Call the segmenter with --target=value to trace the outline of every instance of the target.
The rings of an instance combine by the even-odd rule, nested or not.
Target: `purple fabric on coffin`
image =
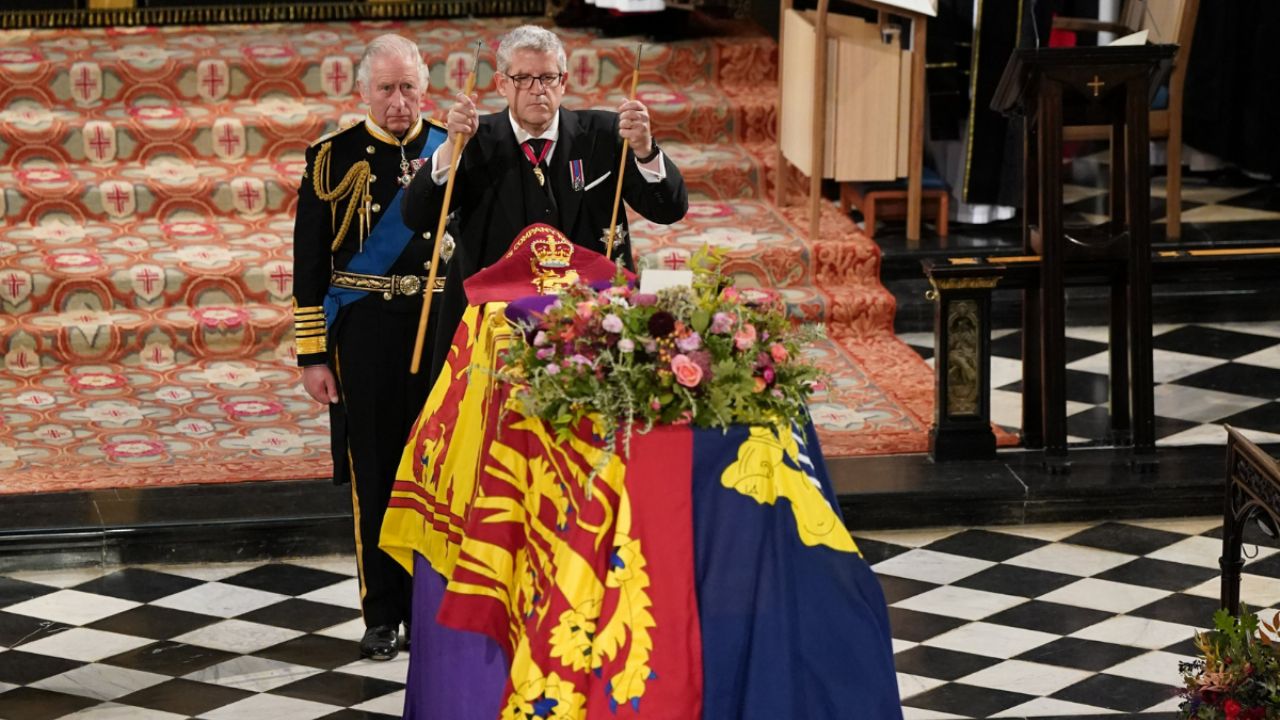
[[[508,320],[515,324],[528,323],[535,323],[538,315],[544,314],[548,307],[558,299],[558,295],[551,294],[549,295],[531,295],[519,298],[510,302],[505,309],[504,313]],[[590,283],[590,287],[598,291],[604,290],[612,286],[612,280],[603,280]]]
[[[407,720],[493,720],[499,717],[508,675],[507,660],[498,646],[488,637],[475,633],[458,631],[438,624],[435,619],[444,594],[445,581],[421,555],[415,554],[411,648],[403,718]]]

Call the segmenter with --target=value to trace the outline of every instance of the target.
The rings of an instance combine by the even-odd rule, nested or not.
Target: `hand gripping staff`
[[[611,217],[607,232],[606,251],[606,258],[612,260],[612,253],[617,226],[617,218],[619,210],[624,174],[626,167],[626,158],[630,142],[624,138],[622,147],[616,188]],[[635,100],[638,83],[641,55],[643,44],[637,44],[631,89],[629,100]]]
[[[442,240],[445,234],[456,173],[464,141],[463,135],[459,134],[454,140],[451,163],[448,172],[447,180],[437,228],[434,238],[434,245],[427,283],[425,287],[424,298],[417,330],[410,369],[411,375],[419,372],[426,330],[435,287],[440,256]],[[464,94],[470,96],[474,89],[480,51],[484,46],[483,41],[477,40],[471,70],[466,80]]]

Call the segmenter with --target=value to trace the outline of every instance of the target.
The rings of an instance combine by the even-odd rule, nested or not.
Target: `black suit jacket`
[[[456,214],[458,233],[454,254],[449,263],[438,328],[434,328],[433,379],[446,355],[467,303],[461,281],[501,259],[518,233],[538,218],[530,218],[524,207],[522,173],[528,172],[528,161],[517,144],[508,115],[507,111],[481,116],[476,134],[465,146],[456,174],[450,210]],[[610,111],[571,111],[559,110],[559,137],[550,159],[548,179],[559,208],[560,228],[573,243],[604,254],[604,237],[611,216],[621,149],[617,114]],[[671,224],[683,218],[689,205],[683,177],[664,153],[665,179],[656,183],[647,182],[636,167],[633,156],[629,151],[621,196],[631,208],[653,223]],[[430,162],[418,170],[401,206],[405,224],[418,232],[434,232],[445,188],[432,182]],[[585,186],[606,175],[605,179],[588,190],[575,190],[570,179],[570,160],[582,160]],[[630,243],[615,238],[615,255],[620,253],[626,266],[633,269]],[[619,208],[618,223],[627,226],[625,209]]]

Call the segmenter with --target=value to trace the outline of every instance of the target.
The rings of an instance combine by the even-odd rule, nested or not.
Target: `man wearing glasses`
[[[461,281],[501,258],[521,229],[540,221],[561,229],[573,243],[604,254],[615,192],[623,139],[631,146],[621,194],[627,205],[652,223],[671,224],[682,219],[688,208],[687,191],[679,171],[653,140],[647,108],[640,101],[624,101],[616,112],[594,110],[574,111],[561,108],[568,59],[558,37],[546,29],[526,24],[505,35],[497,51],[497,89],[508,105],[505,111],[479,116],[474,99],[459,93],[447,116],[448,138],[410,184],[402,209],[405,224],[420,232],[433,232],[444,194],[455,138],[462,137],[466,143],[457,169],[450,211],[456,214],[460,235],[448,271],[435,338],[431,379],[437,374],[467,304]],[[613,253],[633,268],[625,210],[620,208]]]

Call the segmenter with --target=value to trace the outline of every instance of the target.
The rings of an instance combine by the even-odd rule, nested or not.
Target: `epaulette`
[[[444,123],[434,118],[430,117],[426,117],[425,119],[427,123],[447,132],[447,125]]]
[[[326,134],[311,143],[310,147],[316,147],[342,134],[355,128],[364,126],[362,122],[358,122],[346,127],[341,127]]]

